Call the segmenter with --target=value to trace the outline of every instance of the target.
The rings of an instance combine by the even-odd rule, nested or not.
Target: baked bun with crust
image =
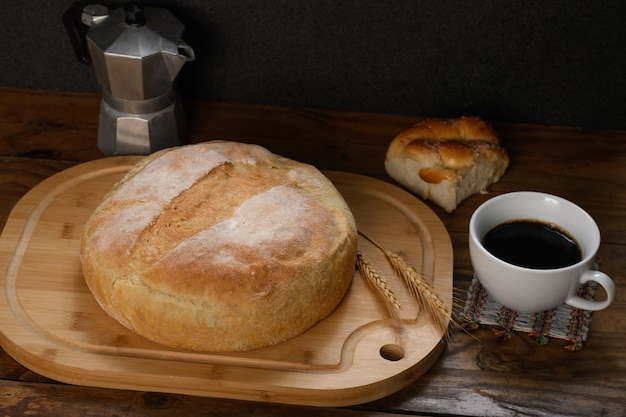
[[[473,194],[485,192],[487,187],[501,178],[509,164],[509,157],[492,128],[483,119],[476,117],[463,117],[451,119],[431,118],[419,122],[395,137],[388,148],[385,161],[385,169],[391,177],[424,199],[430,200],[448,212],[453,212],[461,201]]]
[[[81,258],[85,279],[96,300],[107,313],[129,329],[155,342],[174,348],[201,351],[243,351],[275,344],[300,334],[331,313],[345,295],[354,274],[356,254],[356,227],[351,211],[333,184],[314,167],[273,154],[262,147],[232,142],[217,141],[162,150],[143,159],[120,180],[97,208],[86,224],[82,237]]]

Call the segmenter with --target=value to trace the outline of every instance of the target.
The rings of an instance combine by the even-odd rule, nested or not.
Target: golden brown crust
[[[356,227],[349,209],[335,187],[316,168],[274,155],[260,147],[229,142],[208,142],[203,144],[168,149],[145,158],[118,183],[92,215],[83,234],[81,258],[87,284],[102,307],[122,324],[147,338],[170,347],[207,351],[242,351],[274,344],[296,336],[330,313],[344,296],[353,276],[356,248]]]
[[[390,176],[425,199],[429,199],[449,212],[453,211],[460,202],[469,195],[484,191],[487,186],[499,180],[508,166],[509,157],[505,149],[501,147],[498,137],[492,127],[479,117],[463,117],[452,119],[430,118],[421,121],[397,135],[390,144],[386,155],[385,166]]]
[[[419,177],[427,183],[434,184],[438,184],[445,180],[450,181],[454,179],[455,175],[453,171],[446,169],[434,167],[427,167],[419,170]]]

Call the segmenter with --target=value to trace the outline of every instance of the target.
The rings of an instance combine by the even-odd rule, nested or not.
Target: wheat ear
[[[363,233],[359,231],[361,235],[382,251],[394,270],[394,272],[402,278],[413,296],[418,306],[427,316],[437,329],[443,332],[447,332],[449,322],[451,313],[435,290],[433,284],[425,277],[421,274],[409,263],[401,256],[387,250],[371,238]]]
[[[450,312],[443,301],[434,289],[434,285],[421,274],[417,272],[413,266],[400,256],[389,251],[385,251],[385,255],[396,273],[403,278],[403,279],[421,308],[430,320],[442,333],[447,331],[450,318]]]
[[[361,274],[371,286],[375,288],[382,297],[389,312],[392,317],[397,318],[398,312],[401,308],[400,303],[388,283],[375,267],[371,261],[360,251],[357,251],[357,267]]]

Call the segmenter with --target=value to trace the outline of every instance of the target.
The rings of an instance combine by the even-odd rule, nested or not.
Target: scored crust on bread
[[[279,343],[300,334],[331,313],[343,298],[353,278],[356,256],[356,225],[348,206],[332,183],[314,167],[276,155],[259,146],[232,142],[215,141],[162,150],[143,159],[117,183],[89,219],[82,235],[81,258],[85,279],[96,300],[107,313],[129,329],[153,341],[170,347],[200,351],[243,351]]]
[[[385,169],[391,177],[424,199],[430,200],[448,212],[454,211],[460,202],[471,195],[478,193],[484,193],[489,185],[499,180],[508,167],[509,157],[491,126],[479,117],[463,117],[451,119],[431,118],[421,121],[397,135],[390,144],[385,159]]]

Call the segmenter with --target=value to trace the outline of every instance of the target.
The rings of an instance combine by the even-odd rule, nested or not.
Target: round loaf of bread
[[[356,253],[356,227],[351,211],[333,184],[314,167],[276,155],[259,146],[232,142],[215,141],[162,150],[143,159],[119,181],[96,209],[86,224],[82,237],[81,258],[85,279],[96,300],[107,313],[129,329],[153,341],[169,347],[199,351],[242,351],[273,345],[300,334],[331,313],[345,295],[354,273]]]

